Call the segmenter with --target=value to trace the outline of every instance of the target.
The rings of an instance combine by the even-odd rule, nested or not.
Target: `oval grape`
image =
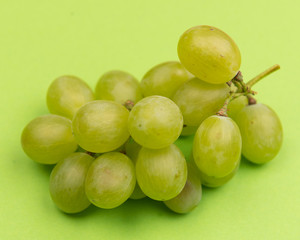
[[[185,82],[189,80],[192,76],[183,66],[182,64],[176,61],[168,61],[170,62],[165,62],[155,66],[148,71],[144,76],[141,82],[141,86],[142,90],[144,96],[158,95],[167,97],[171,98],[179,87]]]
[[[162,96],[150,96],[143,99],[134,106],[129,115],[128,124],[128,128],[131,135],[134,140],[139,144],[145,147],[155,149],[163,148],[173,143],[179,137],[182,130],[183,124],[183,118],[179,108],[174,102],[167,98]]]
[[[229,102],[228,106],[228,110],[227,112],[229,117],[232,117],[230,118],[235,119],[235,117],[242,109],[248,105],[248,98],[245,96],[241,96],[239,97],[238,97]]]
[[[177,213],[181,213],[181,214],[190,212],[195,208],[196,208],[201,200],[202,196],[202,189],[200,177],[196,169],[195,168],[192,164],[188,162],[187,164],[188,168],[188,173],[187,180],[183,189],[176,197],[166,201],[164,201],[164,203],[168,208]]]
[[[111,153],[106,153],[97,158],[91,165],[86,178],[85,185],[86,194],[91,203],[98,207],[106,209],[114,208],[119,206],[123,203],[129,198],[133,191],[135,186],[136,181],[135,174],[135,169],[133,164],[131,160],[125,155],[121,153],[117,152],[109,152]]]
[[[125,151],[127,156],[133,161],[134,165],[135,165],[137,160],[140,149],[142,148],[141,145],[137,144],[132,138],[129,138],[125,145]],[[132,199],[141,199],[147,196],[142,192],[142,191],[139,186],[138,183],[136,183],[135,188],[133,192],[130,197]]]
[[[128,73],[123,71],[115,70],[114,71],[110,71],[106,73],[99,79],[95,89],[95,93],[96,99],[103,100],[109,100],[114,101],[123,105],[129,100],[133,102],[135,105],[138,101],[142,99],[142,92],[139,83],[135,77]]]
[[[280,120],[275,112],[269,107],[263,104],[254,104],[243,108],[235,118],[235,120],[239,127],[241,132],[243,143],[242,150],[242,154],[250,161],[257,164],[262,164],[271,161],[278,153],[281,147],[283,139],[283,133],[282,126]]]
[[[92,91],[88,85],[81,79],[74,76],[61,76],[52,82],[48,89],[47,96],[47,104],[48,108],[51,113],[63,116],[72,119],[75,114],[79,108],[88,102],[94,100],[94,95]]]
[[[195,134],[196,130],[197,132],[198,126],[190,126],[184,125],[181,133],[181,136],[189,136]]]
[[[173,198],[179,194],[183,188],[186,182],[187,176],[187,168],[185,159],[180,149],[173,144],[163,149],[148,149],[143,147],[140,151],[136,165],[136,175],[138,183],[143,192],[149,197],[155,200],[164,201]]]
[[[185,67],[189,71],[197,77],[202,80],[212,84],[218,84],[225,83],[233,79],[240,69],[241,61],[241,57],[240,52],[235,42],[225,33],[219,29],[211,26],[201,25],[189,29],[181,35],[178,45],[178,55],[181,62]]]
[[[101,100],[97,100],[89,103],[80,108],[74,117],[72,124],[72,128],[76,139],[79,145],[84,149],[91,152],[102,153],[112,151],[123,145],[129,137],[129,133],[127,127],[127,123],[129,112],[125,107],[118,103],[111,101]]]
[[[235,122],[231,118],[220,116],[215,115],[208,118],[200,125],[196,133],[194,138],[193,149],[193,154],[194,160],[200,171],[204,174],[211,177],[220,178],[228,175],[236,168],[240,161],[242,141],[239,129]]]
[[[227,84],[210,84],[200,80],[201,79],[194,78],[181,86],[176,92],[172,99],[179,107],[182,113],[184,120],[184,124],[191,126],[199,126],[203,120],[212,115],[216,114],[222,107],[226,99],[229,95],[230,89]]]
[[[90,203],[85,193],[85,180],[88,170],[94,159],[94,158],[85,153],[81,153],[77,152],[71,154],[66,158],[60,161],[54,168],[51,173],[50,178],[50,187],[49,187],[52,200],[61,211],[68,213],[77,213],[82,211],[86,209],[90,204]]]
[[[24,129],[22,133],[21,139],[21,143],[24,151],[31,159],[39,163],[46,164],[54,164],[68,156],[70,153],[75,152],[77,148],[77,144],[74,137],[72,133],[71,125],[71,121],[64,117],[50,114],[38,117],[31,121]]]

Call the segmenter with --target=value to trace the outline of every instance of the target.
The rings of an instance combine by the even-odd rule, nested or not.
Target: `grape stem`
[[[133,107],[134,106],[134,102],[130,100],[128,100],[123,104],[130,112]]]
[[[229,102],[234,98],[235,98],[235,94],[236,94],[235,92],[231,92],[229,96],[225,101],[223,106],[216,114],[216,115],[221,116],[228,117],[227,113],[228,107]]]
[[[252,79],[246,83],[246,86],[250,88],[255,84],[268,75],[280,69],[280,65],[277,64],[269,68]]]

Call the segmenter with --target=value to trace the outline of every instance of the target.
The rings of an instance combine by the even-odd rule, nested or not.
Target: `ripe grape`
[[[143,192],[149,197],[155,200],[164,201],[173,198],[179,194],[183,188],[186,182],[187,178],[187,168],[185,159],[180,149],[173,144],[163,149],[148,149],[143,147],[140,151],[136,165],[136,174],[139,185]]]
[[[114,101],[123,105],[128,100],[133,101],[131,102],[136,103],[142,98],[142,94],[139,82],[138,83],[137,79],[127,72],[115,70],[116,71],[110,71],[104,74],[99,80],[96,86],[95,93],[96,99],[105,100],[109,100]]]
[[[229,102],[228,107],[228,111],[227,111],[229,118],[230,116],[233,120],[237,114],[246,106],[248,105],[248,98],[245,96],[241,96],[239,97],[238,97]]]
[[[193,210],[199,203],[201,199],[202,195],[202,189],[201,182],[198,171],[192,164],[188,162],[187,164],[188,168],[188,173],[187,180],[183,189],[176,197],[166,201],[164,201],[164,203],[168,208],[177,213],[187,213]]]
[[[181,86],[176,92],[172,99],[179,107],[182,113],[184,120],[184,124],[191,126],[199,126],[203,120],[212,115],[216,113],[223,105],[225,101],[229,94],[230,89],[227,84],[210,84],[200,80],[201,79],[194,78]]]
[[[60,161],[54,168],[51,173],[50,178],[50,192],[52,199],[59,209],[67,213],[77,213],[82,211],[88,207],[90,203],[85,193],[85,179],[89,168],[94,159],[86,153],[81,153],[77,152],[71,154],[66,158]]]
[[[125,151],[127,156],[133,161],[133,162],[135,166],[138,156],[139,152],[141,148],[141,145],[137,144],[132,138],[129,138],[125,145]],[[140,199],[146,197],[146,196],[142,191],[139,186],[138,183],[136,183],[135,188],[133,192],[130,197],[132,199]]]
[[[179,87],[185,82],[189,80],[193,76],[184,68],[182,64],[176,61],[168,61],[170,62],[165,62],[155,66],[146,73],[141,82],[141,86],[142,90],[144,96],[159,95],[171,98]]]
[[[71,130],[71,121],[64,117],[56,115],[49,114],[49,115],[40,116],[31,121],[24,129],[22,133],[21,140],[22,146],[25,153],[33,160],[39,163],[46,164],[54,164],[68,156],[70,153],[75,152],[77,148],[77,144]]]
[[[162,96],[150,96],[143,99],[134,106],[129,115],[128,124],[128,128],[131,135],[134,140],[139,144],[143,146],[148,148],[157,149],[166,147],[174,142],[179,136],[181,132],[183,124],[183,118],[179,108],[174,102],[167,98]]]
[[[262,164],[267,162],[271,160],[276,156],[280,149],[282,144],[283,136],[283,132],[281,123],[277,115],[271,108],[266,105],[262,104],[254,104],[243,108],[235,118],[235,120],[239,127],[241,132],[243,142],[242,149],[242,154],[250,161],[257,164]]]
[[[204,174],[210,177],[219,178],[227,176],[229,174],[236,168],[240,161],[242,143],[239,129],[235,122],[231,118],[220,116],[215,115],[208,118],[204,121],[202,123],[195,134],[193,146],[193,154],[194,160],[200,171]]]
[[[223,185],[233,178],[238,170],[240,164],[238,164],[234,170],[226,176],[220,177],[209,176],[203,173],[199,170],[199,173],[201,181],[204,186],[213,188],[218,187]]]
[[[80,79],[74,76],[61,76],[53,81],[51,85],[49,86],[47,94],[47,104],[48,108],[51,113],[67,117],[67,118],[72,119],[77,110],[86,103],[94,100],[94,96],[92,91],[86,83]]]
[[[184,125],[181,133],[181,136],[188,136],[192,135],[197,131],[198,127],[199,126],[190,126]]]
[[[189,29],[181,35],[178,45],[178,55],[181,62],[185,67],[189,71],[198,78],[212,84],[219,84],[227,82],[234,78],[240,69],[241,59],[240,51],[234,41],[225,33],[219,29],[211,26],[201,25]]]
[[[109,152],[111,153],[106,153],[97,158],[91,165],[86,178],[85,185],[86,194],[89,200],[95,205],[101,208],[109,209],[114,208],[122,204],[129,198],[133,191],[136,183],[135,172],[134,166],[131,160],[125,155],[121,153],[117,152]]]
[[[118,103],[111,101],[101,100],[97,100],[89,103],[80,108],[74,117],[72,124],[73,131],[76,139],[79,145],[87,151],[99,153],[108,152],[118,148],[128,139],[129,135],[127,127],[127,122],[129,111],[125,107]]]

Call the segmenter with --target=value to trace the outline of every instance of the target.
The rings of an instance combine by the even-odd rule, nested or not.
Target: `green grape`
[[[127,156],[135,163],[136,163],[140,149],[142,148],[142,146],[135,142],[133,138],[131,136],[127,142],[126,141],[125,147],[125,151]]]
[[[132,138],[129,138],[125,145],[125,151],[127,156],[136,164],[136,163],[140,149],[141,149],[141,145],[137,144]],[[141,199],[147,196],[142,192],[142,191],[139,186],[138,183],[136,183],[135,188],[133,192],[130,197],[132,199]]]
[[[96,99],[105,100],[109,100],[114,101],[123,105],[129,100],[135,103],[142,99],[142,92],[139,83],[135,77],[126,72],[120,71],[114,70],[116,71],[110,71],[104,74],[99,80],[96,86],[95,93]]]
[[[144,96],[159,95],[171,98],[179,87],[185,82],[191,78],[191,74],[184,68],[182,64],[176,61],[168,61],[170,62],[165,62],[155,66],[146,73],[141,82],[141,86],[142,90]]]
[[[228,110],[227,112],[229,117],[234,119],[237,114],[246,106],[248,105],[248,98],[245,96],[241,96],[239,97],[238,97],[229,102],[228,106]]]
[[[49,86],[47,94],[47,104],[48,108],[51,113],[67,117],[67,118],[72,119],[75,114],[79,108],[88,102],[94,100],[94,96],[92,91],[86,83],[80,79],[74,76],[61,76],[53,81],[51,85]]]
[[[209,83],[216,84],[224,83],[233,79],[240,69],[241,59],[240,51],[234,41],[225,33],[219,29],[211,26],[201,25],[188,29],[181,37],[178,44],[178,55],[181,62],[186,68],[189,71],[198,78]]]
[[[184,84],[178,89],[173,97],[173,101],[178,105],[182,113],[184,120],[184,124],[191,126],[199,126],[203,120],[217,112],[221,109],[226,99],[229,95],[230,89],[227,84],[210,84],[202,81],[196,78],[194,78]]]
[[[184,125],[181,133],[181,136],[188,136],[192,135],[197,131],[198,127],[199,126],[190,126]]]
[[[86,153],[81,153],[77,152],[71,154],[66,158],[60,161],[54,168],[51,173],[50,178],[50,192],[52,199],[59,209],[67,213],[77,213],[82,211],[88,207],[90,203],[85,193],[85,179],[89,168],[94,159]]]
[[[106,153],[97,158],[91,165],[86,178],[85,186],[86,194],[89,200],[95,205],[100,208],[109,209],[117,207],[123,203],[129,198],[133,191],[135,187],[136,180],[135,175],[135,169],[133,164],[131,160],[125,155],[121,153],[117,152],[109,152],[111,153]]]
[[[107,152],[114,150],[124,144],[129,137],[129,133],[127,127],[127,122],[129,111],[125,107],[118,103],[112,101],[100,100],[96,100],[88,103],[79,109],[74,117],[72,124],[73,131],[76,139],[79,145],[86,150],[92,152],[100,153]]]
[[[143,147],[140,151],[136,165],[136,174],[139,185],[143,192],[149,197],[155,200],[164,201],[168,200],[175,197],[180,193],[184,186],[186,182],[187,176],[187,168],[185,159],[180,149],[173,144],[163,149],[148,149]]]
[[[226,176],[220,177],[209,176],[203,173],[199,170],[200,180],[201,178],[202,183],[204,186],[213,188],[218,187],[223,185],[233,178],[238,170],[240,164],[238,164],[234,170]]]
[[[188,162],[187,164],[188,168],[188,173],[187,180],[183,189],[176,197],[166,201],[164,203],[168,208],[177,213],[187,213],[193,210],[199,203],[202,197],[202,190],[201,181],[197,170],[192,164]]]
[[[183,123],[183,119],[180,110],[174,102],[169,99],[165,97],[159,96],[150,96],[143,99],[134,106],[129,115],[128,124],[128,128],[131,135],[134,140],[139,144],[143,146],[148,148],[155,149],[163,148],[173,143],[180,135],[182,129]]]
[[[68,156],[70,153],[75,152],[77,148],[77,144],[73,135],[72,136],[71,121],[64,117],[56,115],[45,115],[36,118],[29,123],[24,129],[22,133],[21,139],[21,143],[24,151],[31,159],[39,163],[46,164],[54,164]]]
[[[262,164],[267,162],[273,159],[278,153],[281,147],[283,138],[283,132],[281,123],[278,117],[274,111],[269,107],[263,104],[254,104],[243,108],[235,118],[235,120],[239,127],[241,132],[243,142],[242,149],[242,154],[250,161],[257,164]]]
[[[200,171],[204,174],[210,177],[219,178],[224,177],[228,175],[236,168],[240,161],[242,142],[240,132],[238,127],[234,121],[230,117],[216,116],[212,116],[204,120],[198,129],[196,133],[194,138],[193,149],[193,154],[194,160]]]

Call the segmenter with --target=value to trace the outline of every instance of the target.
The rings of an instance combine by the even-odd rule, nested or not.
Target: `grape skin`
[[[135,173],[135,169],[133,164],[131,160],[125,155],[121,153],[117,152],[109,152],[111,153],[106,153],[97,158],[91,165],[86,178],[85,185],[86,194],[88,198],[95,206],[106,209],[111,209],[117,207],[123,203],[129,198],[133,191],[135,187],[136,180]]]
[[[181,214],[190,212],[198,205],[201,200],[202,196],[202,189],[201,182],[198,171],[190,162],[187,163],[188,169],[188,174],[186,183],[183,189],[176,197],[164,202],[164,203],[168,208],[177,213],[181,213]]]
[[[196,130],[197,132],[198,126],[188,126],[184,125],[181,133],[181,136],[189,136],[195,134]]]
[[[157,149],[166,147],[173,143],[180,135],[183,125],[183,118],[180,110],[174,102],[167,98],[162,96],[150,96],[143,99],[134,106],[129,115],[128,122],[128,127],[130,134],[135,141],[139,144],[145,147],[153,149]]]
[[[185,159],[182,153],[177,146],[173,144],[163,149],[148,149],[143,147],[140,151],[136,165],[136,175],[138,183],[143,192],[149,197],[155,200],[161,201],[165,201],[175,197],[180,193],[184,186],[186,182],[187,178],[187,168]]]
[[[235,77],[240,68],[241,62],[241,57],[239,49],[233,40],[225,33],[219,29],[211,26],[201,25],[189,29],[181,35],[178,45],[178,55],[181,62],[185,67],[189,71],[197,77],[202,80],[212,84],[219,84],[228,82]]]
[[[90,88],[85,82],[78,78],[74,76],[61,76],[53,81],[49,87],[47,93],[47,104],[48,108],[51,113],[63,116],[72,119],[75,114],[80,107],[89,102],[94,100],[94,94]]]
[[[21,143],[24,151],[31,159],[39,163],[46,164],[54,164],[68,156],[70,153],[75,152],[77,148],[77,144],[71,130],[71,121],[64,117],[56,115],[49,114],[35,118],[25,127],[22,133],[21,139]]]
[[[183,83],[187,81],[192,77],[190,73],[184,68],[182,64],[176,61],[168,61],[170,62],[165,62],[155,66],[146,73],[141,81],[141,88],[144,96],[158,95],[163,96],[170,98],[173,96],[176,91]]]
[[[228,116],[234,119],[235,117],[242,109],[248,105],[248,98],[245,96],[241,96],[239,97],[238,97],[229,102],[228,106],[228,110],[227,112]]]
[[[203,120],[212,115],[216,113],[223,105],[226,99],[229,95],[230,89],[227,84],[211,84],[201,81],[200,79],[194,78],[181,86],[176,92],[172,99],[179,107],[182,113],[184,120],[184,124],[191,126],[199,126]]]
[[[139,83],[135,77],[128,73],[123,71],[115,70],[114,71],[110,71],[101,76],[96,86],[95,93],[96,99],[103,100],[109,100],[114,101],[123,105],[128,100],[133,101],[131,102],[136,103],[142,99],[142,91]]]
[[[112,151],[124,144],[129,137],[129,133],[127,127],[127,122],[129,111],[125,107],[118,103],[111,101],[101,100],[97,100],[89,103],[80,108],[74,117],[72,124],[72,127],[76,140],[80,146],[86,150],[91,152],[102,153]]]
[[[235,120],[238,125],[240,129],[243,141],[242,154],[250,161],[257,164],[262,164],[271,161],[278,153],[281,147],[283,139],[283,132],[281,123],[277,115],[271,108],[266,105],[258,103],[258,104],[250,105],[242,109],[239,113],[235,118]]]
[[[215,115],[208,118],[201,124],[196,133],[194,138],[193,149],[193,154],[194,160],[200,171],[204,174],[211,177],[220,178],[228,175],[236,168],[240,161],[242,141],[239,129],[235,122],[231,118],[220,116]]]
[[[132,138],[129,138],[125,145],[125,151],[127,156],[133,161],[134,165],[135,165],[137,160],[140,149],[142,148],[141,145],[137,144]],[[135,199],[135,200],[144,198],[146,196],[142,191],[139,186],[138,183],[136,183],[135,188],[133,192],[130,197],[131,199]]]
[[[233,178],[237,172],[239,168],[240,164],[238,164],[234,170],[232,172],[225,176],[221,177],[218,178],[218,177],[209,176],[203,173],[199,170],[200,179],[201,179],[203,185],[207,187],[214,188],[219,187],[223,185]]]
[[[68,213],[77,213],[82,211],[88,207],[90,203],[85,193],[85,180],[88,170],[94,159],[86,153],[81,153],[77,152],[71,154],[66,158],[60,161],[54,168],[51,173],[50,178],[49,188],[52,200],[61,211]]]

